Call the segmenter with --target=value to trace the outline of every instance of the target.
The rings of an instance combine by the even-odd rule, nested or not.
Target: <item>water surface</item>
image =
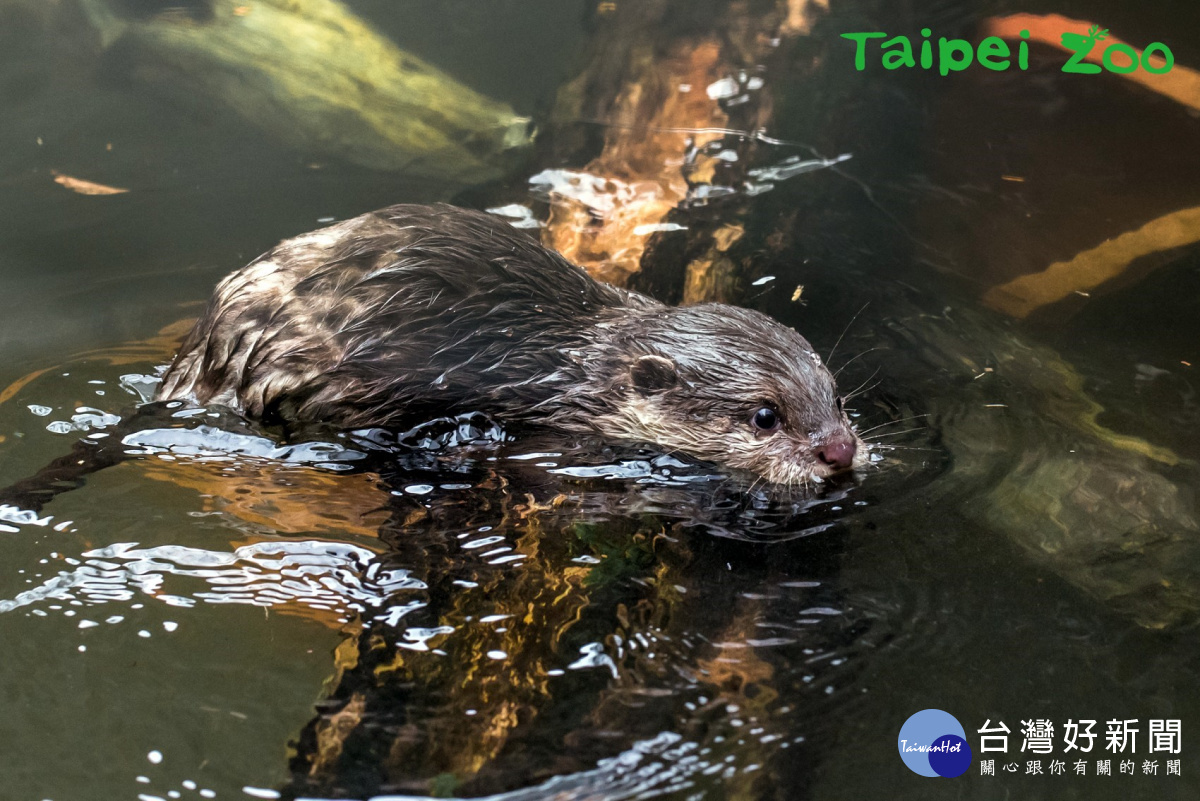
[[[523,798],[1193,798],[1199,769],[1188,728],[1199,719],[1194,621],[1200,597],[1195,525],[1199,254],[1194,244],[1147,255],[1119,280],[1016,320],[985,306],[985,291],[1200,202],[1197,112],[1113,76],[1063,76],[1058,53],[1042,46],[1027,73],[854,72],[839,32],[867,29],[971,36],[985,18],[1021,11],[1097,20],[1130,42],[1169,41],[1181,66],[1200,66],[1191,5],[1081,2],[1045,9],[998,3],[837,3],[765,70],[773,139],[752,151],[764,193],[701,206],[679,224],[745,227],[740,301],[798,327],[831,362],[876,450],[873,468],[810,493],[787,493],[649,449],[502,431],[478,416],[439,421],[411,432],[359,432],[317,443],[282,443],[218,410],[163,408],[133,432],[121,423],[144,400],[215,281],[285,237],[389,203],[451,200],[487,208],[516,204],[544,222],[555,199],[530,176],[584,168],[611,120],[554,116],[555,91],[578,71],[604,14],[578,3],[360,3],[351,8],[405,49],[537,122],[539,141],[501,178],[478,185],[363,167],[289,148],[225,106],[142,80],[121,61],[52,40],[22,12],[4,29],[0,65],[0,274],[6,302],[0,338],[0,485],[26,477],[83,438],[124,442],[135,455],[35,513],[0,516],[1,763],[5,797],[31,799],[449,796]],[[1005,720],[1019,749],[1021,719],[1182,719],[1182,776],[995,776],[934,783],[907,772],[892,747],[903,720],[928,706],[952,711],[973,738],[985,720]],[[722,18],[724,4],[703,3],[642,33],[664,48]],[[79,196],[53,181],[52,171],[131,190],[110,196]],[[669,237],[690,234],[662,228],[651,258],[681,264]],[[785,167],[844,153],[853,158],[809,172]],[[1053,514],[1037,504],[1040,488],[1071,501]]]

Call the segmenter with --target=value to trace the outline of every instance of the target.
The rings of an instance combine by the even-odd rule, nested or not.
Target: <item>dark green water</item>
[[[459,445],[378,451],[370,439],[289,451],[222,418],[165,416],[126,445],[141,452],[25,518],[12,509],[0,524],[0,798],[18,800],[497,795],[522,799],[1195,798],[1200,782],[1192,725],[1200,725],[1195,617],[1200,605],[1200,534],[1196,529],[1200,250],[1185,244],[1141,257],[1121,279],[1015,322],[984,307],[983,291],[1200,203],[1200,113],[1113,75],[1063,76],[1060,52],[1036,48],[1029,72],[853,72],[845,30],[970,36],[984,17],[1022,11],[1097,21],[1128,42],[1168,41],[1180,67],[1200,68],[1194,4],[867,3],[831,0],[829,13],[770,68],[771,136],[854,157],[834,169],[798,175],[738,207],[714,204],[698,214],[746,223],[744,303],[770,312],[807,335],[854,389],[862,429],[882,424],[877,467],[814,496],[789,497],[647,451],[529,437],[500,442],[483,426],[462,428]],[[544,168],[585,165],[530,161],[484,187],[373,170],[291,149],[218,102],[142,81],[119,57],[75,44],[78,17],[43,25],[23,5],[0,3],[0,288],[0,486],[19,480],[130,412],[181,332],[218,279],[285,237],[395,202],[523,203],[544,219],[527,179]],[[541,136],[563,141],[597,122],[551,119],[549,109],[597,29],[590,5],[556,2],[363,2],[350,6],[401,46],[537,122]],[[973,749],[985,720],[1003,720],[1014,733],[996,775],[930,780],[907,771],[894,749],[904,719],[930,706],[957,716]],[[1067,719],[1099,721],[1086,776],[1025,775],[1021,720],[1053,720],[1058,760]],[[1107,720],[1139,719],[1135,775],[1122,775],[1102,736]],[[721,3],[701,3],[649,33],[661,45],[716,18]],[[1181,754],[1147,752],[1150,719],[1181,720]],[[131,190],[111,196],[80,196],[53,182],[53,171]],[[1081,392],[1100,406],[1101,435],[1073,426]],[[1174,465],[1110,443],[1120,434],[1175,453]],[[764,167],[806,151],[765,145],[754,153]],[[1113,759],[1111,777],[1095,776],[1095,759]]]

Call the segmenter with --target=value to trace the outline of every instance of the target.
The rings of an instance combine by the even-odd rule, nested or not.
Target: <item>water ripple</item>
[[[10,600],[0,601],[0,613],[51,600],[68,602],[79,601],[89,605],[127,601],[141,594],[173,606],[192,607],[199,601],[215,604],[238,603],[261,607],[298,604],[306,607],[343,614],[378,609],[393,602],[397,593],[428,588],[406,570],[383,567],[375,553],[354,545],[311,540],[255,543],[226,552],[172,545],[138,548],[136,543],[118,543],[83,553],[84,561],[74,571],[62,571],[38,587],[23,592]],[[174,594],[164,591],[182,577],[204,581],[204,589]],[[376,619],[396,626],[403,615],[393,611]]]

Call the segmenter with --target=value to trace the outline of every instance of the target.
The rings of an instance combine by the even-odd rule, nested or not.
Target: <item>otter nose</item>
[[[852,464],[856,451],[856,444],[853,438],[838,437],[822,445],[816,452],[816,456],[821,462],[838,470],[849,468]]]

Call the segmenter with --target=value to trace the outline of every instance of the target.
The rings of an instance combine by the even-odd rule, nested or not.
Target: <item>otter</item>
[[[534,425],[607,440],[646,443],[756,475],[779,485],[807,484],[864,464],[865,448],[849,422],[833,377],[804,336],[759,312],[714,302],[673,308],[642,294],[598,282],[566,259],[494,215],[445,205],[395,205],[289,239],[223,280],[163,377],[157,400],[223,405],[248,418],[288,429],[318,426],[349,430],[471,411],[486,413],[504,425]]]

